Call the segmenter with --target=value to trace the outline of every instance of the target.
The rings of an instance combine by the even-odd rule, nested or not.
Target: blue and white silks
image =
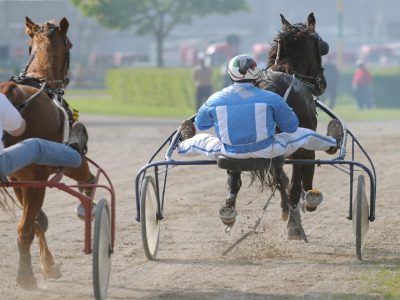
[[[204,131],[214,126],[215,136],[204,133],[197,135],[180,143],[177,150],[179,154],[189,156],[199,154],[205,155],[212,159],[216,159],[219,154],[234,158],[271,158],[281,155],[288,156],[300,148],[311,150],[327,150],[332,146],[336,145],[335,139],[318,133],[309,129],[298,127],[298,119],[292,110],[280,96],[272,92],[257,88],[251,83],[234,83],[234,84],[212,95],[198,111],[195,121],[197,128]],[[283,132],[278,134],[275,133],[277,125]]]

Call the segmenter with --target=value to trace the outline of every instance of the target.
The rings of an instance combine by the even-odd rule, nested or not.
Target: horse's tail
[[[254,183],[258,185],[259,186],[261,191],[263,191],[265,187],[270,189],[273,187],[274,183],[273,177],[269,170],[258,170],[256,171],[250,171],[250,186]]]
[[[0,209],[7,213],[9,215],[14,218],[16,218],[15,213],[15,206],[17,206],[19,207],[18,203],[15,198],[11,195],[5,187],[1,187],[3,188],[0,188]]]
[[[260,190],[263,191],[265,187],[266,188],[273,189],[273,187],[277,185],[278,175],[280,178],[280,184],[282,184],[285,189],[287,189],[289,185],[289,179],[283,170],[279,171],[279,176],[274,168],[271,168],[267,170],[263,170],[251,171],[250,174],[250,185],[254,183],[258,184],[260,186]]]

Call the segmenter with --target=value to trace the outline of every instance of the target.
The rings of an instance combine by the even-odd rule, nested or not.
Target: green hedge
[[[115,101],[126,103],[131,103],[135,105],[144,106],[172,107],[181,108],[194,108],[195,89],[192,74],[192,69],[188,68],[131,68],[127,69],[113,69],[108,71],[106,75],[106,83],[108,91]],[[214,91],[218,90],[221,85],[221,81],[218,69],[213,69],[213,79]]]
[[[128,69],[114,69],[107,72],[106,77],[108,92],[112,96],[114,101],[141,106],[171,107],[190,109],[194,109],[194,105],[195,91],[191,68],[132,68]],[[396,68],[370,69],[373,77],[372,93],[376,107],[383,108],[400,108],[400,67]],[[354,69],[341,70],[338,89],[338,96],[352,96],[351,82]],[[222,82],[220,74],[220,69],[216,68],[213,71],[213,83],[214,91],[219,90],[222,86]]]
[[[400,67],[394,67],[390,68],[382,68],[370,69],[371,74],[373,78],[373,83],[371,88],[372,94],[376,107],[383,108],[400,108]],[[352,95],[352,87],[351,89],[352,76],[355,70],[356,69],[346,69],[341,71],[340,76],[338,87],[338,96]]]
[[[106,82],[109,94],[117,101],[143,105],[156,106],[178,107],[183,105],[187,107],[191,106],[191,100],[193,97],[194,89],[191,77],[187,70],[183,69],[169,69],[147,68],[135,68],[133,69],[114,69],[107,72],[106,77]]]
[[[395,68],[375,70],[372,71],[373,79],[373,96],[377,107],[388,108],[400,108],[400,67]]]

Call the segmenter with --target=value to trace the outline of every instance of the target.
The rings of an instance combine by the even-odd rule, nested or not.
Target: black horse
[[[260,88],[272,91],[286,98],[288,104],[294,111],[299,119],[300,127],[316,130],[317,126],[316,107],[314,97],[322,94],[326,88],[326,84],[321,63],[321,56],[328,54],[329,46],[321,38],[315,30],[316,21],[312,12],[308,17],[307,23],[301,23],[291,24],[281,15],[282,26],[281,30],[275,38],[268,56],[267,69],[262,72],[257,84]],[[300,197],[305,194],[305,208],[309,211],[313,211],[322,200],[322,193],[313,188],[314,165],[293,165],[292,175],[289,186],[289,179],[284,180],[289,196],[289,202],[297,211],[298,215]],[[292,214],[289,215],[289,208],[282,196],[282,217],[285,221],[289,218],[287,226],[289,239],[301,239],[301,233],[300,224],[296,223]],[[315,159],[315,151],[306,150],[301,148],[292,155],[291,159]],[[266,174],[254,173],[255,178],[267,178]]]

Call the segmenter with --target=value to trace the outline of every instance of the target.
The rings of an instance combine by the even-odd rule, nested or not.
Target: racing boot
[[[194,125],[192,121],[190,120],[184,120],[181,124],[180,128],[181,140],[182,141],[183,141],[192,137],[196,134],[196,130]]]
[[[87,148],[88,136],[87,131],[83,123],[79,122],[75,122],[72,126],[70,137],[68,142],[67,145],[79,152],[81,155],[85,155],[87,152]]]
[[[343,127],[340,121],[336,119],[332,119],[328,124],[327,130],[327,134],[325,135],[335,138],[337,145],[335,146],[330,147],[325,153],[332,154],[330,155],[335,154],[340,147],[341,141],[342,141],[344,132],[343,131]]]

